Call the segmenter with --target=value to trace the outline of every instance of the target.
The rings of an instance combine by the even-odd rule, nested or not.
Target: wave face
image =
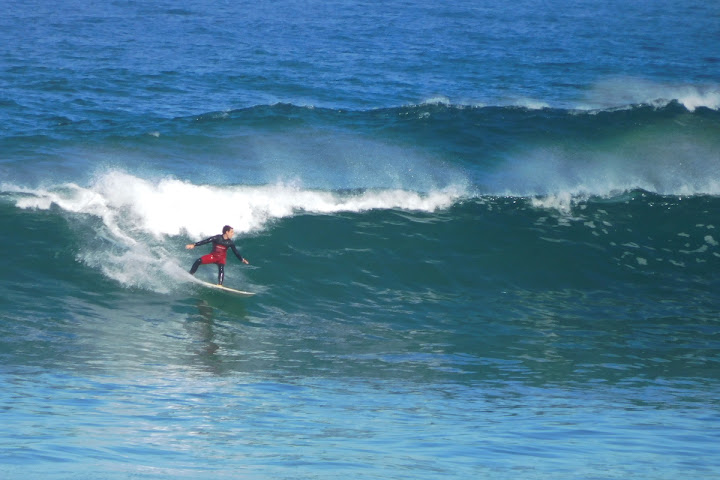
[[[232,223],[247,249],[256,250],[255,242],[269,243],[257,254],[267,263],[280,251],[297,250],[299,256],[326,258],[339,268],[337,283],[352,283],[365,256],[378,252],[399,266],[391,278],[403,277],[406,283],[452,296],[460,278],[463,292],[501,291],[510,285],[541,289],[553,284],[558,288],[624,288],[653,275],[659,289],[670,288],[683,278],[703,289],[714,284],[719,263],[717,220],[712,214],[719,205],[716,195],[659,195],[637,189],[610,197],[555,194],[529,197],[483,195],[453,187],[424,193],[398,189],[323,191],[284,185],[256,186],[200,185],[169,178],[155,183],[122,172],[108,172],[87,188],[70,183],[43,189],[5,188],[6,229],[26,219],[49,218],[67,225],[75,234],[66,238],[53,237],[62,249],[76,250],[75,258],[88,267],[89,276],[99,272],[122,285],[163,293],[185,287],[190,278],[184,273],[192,258],[182,250],[183,244],[215,234],[223,224]],[[442,272],[436,264],[418,278],[416,263],[443,264]],[[279,270],[270,283],[293,288]],[[390,287],[381,275],[371,291],[382,291]],[[293,278],[306,288],[308,279],[301,275]],[[20,259],[15,267],[21,272],[23,263]]]
[[[391,252],[408,266],[425,255],[450,254],[455,263],[447,268],[468,280],[478,272],[497,281],[495,285],[467,284],[468,291],[512,285],[534,285],[527,279],[558,278],[568,287],[578,280],[600,288],[603,281],[628,286],[640,275],[661,275],[671,283],[688,275],[708,275],[707,285],[714,284],[718,258],[715,210],[720,188],[719,135],[720,113],[709,108],[689,110],[675,100],[663,106],[639,105],[600,111],[459,106],[436,102],[380,110],[350,111],[276,105],[158,121],[146,119],[97,131],[77,142],[72,124],[56,139],[51,135],[4,138],[6,151],[14,151],[2,189],[3,202],[13,219],[41,214],[64,219],[73,231],[84,231],[78,244],[63,238],[64,247],[77,249],[76,260],[121,285],[162,292],[184,288],[186,266],[192,259],[179,246],[217,233],[222,225],[232,224],[245,242],[279,237],[276,248],[306,236],[320,217],[340,224],[345,236],[332,236],[340,250],[356,236],[374,238],[365,225],[377,223],[377,238],[390,242],[412,239],[418,244]],[[52,159],[26,159],[20,148],[38,152],[52,144]],[[436,272],[423,277],[424,289],[436,290],[433,279],[446,277]],[[464,261],[455,251],[479,258],[492,251],[493,257],[477,263]],[[357,271],[355,254],[341,260],[346,271]],[[431,224],[433,229],[415,238],[410,231]],[[373,251],[381,245],[355,246],[360,252]],[[396,222],[408,231],[397,239]],[[273,257],[272,250],[258,253],[261,258]],[[271,283],[287,283],[280,276]]]

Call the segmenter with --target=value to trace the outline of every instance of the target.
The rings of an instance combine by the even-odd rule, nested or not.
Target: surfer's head
[[[231,226],[227,225],[225,225],[222,230],[223,235],[227,235],[228,238],[231,238],[234,234],[234,230]]]

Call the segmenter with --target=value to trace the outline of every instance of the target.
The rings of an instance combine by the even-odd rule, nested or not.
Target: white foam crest
[[[488,106],[485,102],[468,100],[452,101],[448,96],[440,95],[428,98],[421,102],[420,105],[440,106],[453,107],[458,109],[469,108],[480,108]],[[530,110],[540,110],[552,107],[549,102],[527,97],[515,97],[505,99],[499,102],[499,105],[523,108]]]
[[[81,187],[73,183],[69,183],[55,189],[31,189],[4,184],[1,189],[6,192],[22,194],[16,201],[16,206],[23,209],[37,209],[48,210],[53,204],[68,212],[89,214],[101,218],[105,226],[109,229],[111,233],[124,242],[130,244],[137,243],[133,238],[125,234],[117,222],[116,213],[108,203],[107,198],[97,191]]]
[[[533,197],[531,200],[531,205],[535,208],[542,209],[555,210],[563,214],[568,215],[572,212],[572,208],[577,199],[574,195],[569,192],[562,192],[557,194],[553,194],[541,197]]]
[[[540,110],[550,108],[550,104],[546,102],[530,98],[519,98],[514,100],[512,104],[514,106],[531,110]]]
[[[374,209],[398,209],[432,211],[448,207],[465,194],[465,186],[452,186],[427,193],[421,193],[397,189],[391,190],[373,190],[344,193],[303,189],[296,185],[281,184],[258,186],[237,185],[233,186],[199,185],[173,178],[169,178],[154,182],[122,172],[112,171],[102,175],[89,187],[68,184],[53,188],[31,189],[4,186],[4,190],[23,194],[16,199],[16,205],[21,208],[49,209],[53,204],[68,212],[89,214],[101,218],[108,229],[127,244],[135,243],[140,234],[149,234],[157,238],[184,234],[195,237],[215,234],[225,224],[231,224],[238,233],[249,233],[260,230],[270,221],[303,212],[313,213],[358,212]]]
[[[448,97],[441,95],[437,95],[439,96],[432,97],[427,99],[422,102],[422,105],[438,105],[449,106],[451,105],[451,101]]]

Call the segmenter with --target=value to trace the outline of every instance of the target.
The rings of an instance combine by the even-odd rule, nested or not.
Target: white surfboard
[[[204,286],[218,290],[220,290],[232,294],[243,297],[247,297],[254,296],[256,293],[233,289],[222,285],[214,284],[200,280],[195,280]]]

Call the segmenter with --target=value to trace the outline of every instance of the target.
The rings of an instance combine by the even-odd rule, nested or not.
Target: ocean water
[[[720,6],[717,2],[461,1],[445,5],[430,1],[352,2],[111,1],[101,2],[4,2],[0,23],[0,225],[4,249],[0,290],[0,477],[51,479],[380,479],[720,479],[720,36]],[[189,252],[184,245],[218,233],[225,223],[235,227],[237,243],[249,266],[229,255],[225,285],[257,292],[253,298],[237,298],[198,286],[186,272],[205,246]],[[212,282],[216,268],[204,265],[196,276]]]

